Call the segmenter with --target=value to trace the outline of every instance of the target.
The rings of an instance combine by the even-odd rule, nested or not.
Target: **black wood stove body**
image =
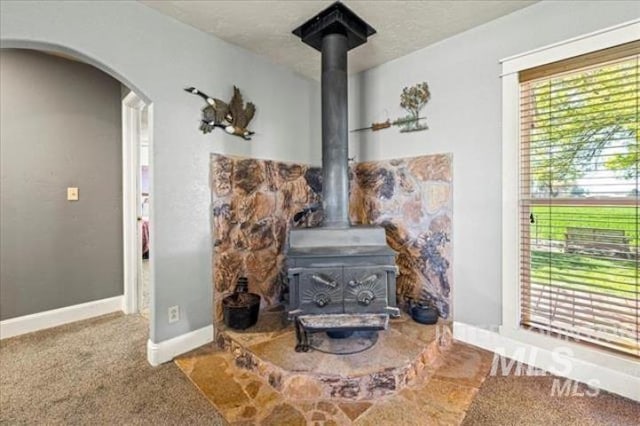
[[[396,304],[396,253],[387,245],[384,229],[377,227],[351,227],[349,219],[348,134],[348,102],[347,51],[365,43],[375,30],[338,1],[293,31],[305,43],[322,53],[322,148],[324,221],[322,227],[291,230],[287,258],[289,285],[289,318],[295,320],[298,337],[297,351],[308,351],[307,332],[323,331],[347,333],[351,331],[387,329],[389,316],[399,316]]]
[[[298,340],[297,350],[305,352],[308,348],[307,332],[327,331],[348,333],[354,331],[387,329],[389,316],[398,316],[400,311],[396,307],[396,278],[397,268],[395,264],[396,253],[387,246],[384,229],[372,227],[352,227],[343,229],[319,228],[292,230],[287,260],[290,294],[289,317],[296,321]]]

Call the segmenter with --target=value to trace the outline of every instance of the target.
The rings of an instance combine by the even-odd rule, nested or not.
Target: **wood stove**
[[[399,311],[396,305],[396,279],[395,252],[387,245],[384,229],[376,227],[351,227],[349,220],[348,146],[347,51],[367,42],[367,38],[376,31],[344,5],[336,2],[293,31],[305,43],[322,53],[322,135],[323,203],[324,221],[322,227],[309,229],[295,229],[290,232],[287,259],[289,285],[290,319],[295,320],[298,334],[297,351],[308,351],[307,331],[348,332],[360,330],[379,330],[387,328],[389,316],[399,316]]]

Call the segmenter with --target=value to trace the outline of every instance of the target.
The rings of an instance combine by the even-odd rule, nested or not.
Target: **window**
[[[518,75],[520,90],[520,177],[519,198],[520,268],[520,326],[593,344],[640,357],[639,272],[640,189],[639,182],[640,41],[636,41],[562,61],[520,71]]]

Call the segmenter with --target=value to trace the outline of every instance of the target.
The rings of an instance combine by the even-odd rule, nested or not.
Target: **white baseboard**
[[[4,339],[61,325],[115,312],[122,311],[123,301],[123,295],[110,298],[104,299],[37,313],[5,320],[0,322],[0,339]]]
[[[213,337],[214,329],[212,324],[194,331],[180,335],[170,339],[156,343],[149,340],[147,344],[147,356],[149,364],[153,366],[157,366],[165,362],[171,361],[174,357],[204,345],[213,341]]]
[[[453,334],[455,339],[493,352],[548,372],[552,374],[587,384],[592,387],[615,393],[636,401],[640,401],[640,368],[636,362],[622,356],[618,356],[586,348],[576,343],[554,339],[555,348],[545,344],[555,338],[542,336],[530,338],[538,344],[525,343],[529,336],[524,335],[521,340],[516,332],[514,337],[486,329],[454,321],[453,328]],[[584,357],[586,351],[591,351],[588,362]],[[603,359],[599,364],[598,359]]]

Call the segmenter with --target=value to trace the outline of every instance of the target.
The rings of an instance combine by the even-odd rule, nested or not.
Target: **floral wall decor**
[[[367,130],[377,131],[389,128],[393,126],[399,127],[401,133],[425,130],[429,128],[423,121],[427,117],[420,116],[420,112],[429,101],[431,96],[427,82],[423,82],[413,86],[404,88],[400,97],[400,106],[407,111],[407,115],[394,120],[388,119],[383,122],[374,122],[369,126],[351,130],[351,132],[359,132]]]
[[[402,124],[400,124],[401,132],[409,132],[429,129],[426,123],[420,122],[427,117],[420,117],[420,112],[428,102],[431,96],[429,88],[425,81],[414,86],[404,88],[400,97],[400,106],[408,112],[408,115],[401,119]]]

